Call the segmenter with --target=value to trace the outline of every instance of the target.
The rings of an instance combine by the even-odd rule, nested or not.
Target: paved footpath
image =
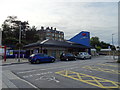
[[[2,60],[2,66],[14,64],[17,64],[28,63],[28,59],[24,58],[25,59],[21,58],[19,63],[18,60],[19,59],[10,58],[12,59],[6,59],[6,61]]]
[[[25,59],[21,58],[19,63],[18,60],[19,59],[15,59],[11,58],[12,59],[6,59],[6,60],[5,62],[2,58],[0,64],[0,70],[1,68],[0,72],[1,70],[2,74],[0,74],[1,75],[0,78],[2,79],[0,79],[2,82],[1,81],[2,85],[1,84],[0,88],[17,88],[16,85],[15,85],[10,81],[13,80],[18,80],[22,82],[24,85],[25,81],[20,80],[20,78],[18,77],[9,70],[2,71],[2,66],[12,65],[21,64],[28,63],[28,60],[24,58]],[[30,86],[30,88],[31,88],[31,87]]]

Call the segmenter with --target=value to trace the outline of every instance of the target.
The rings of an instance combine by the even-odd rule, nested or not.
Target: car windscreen
[[[48,57],[48,55],[44,54],[37,54],[37,56],[44,57]]]
[[[48,57],[48,55],[44,54],[44,57]]]
[[[64,54],[67,56],[74,56],[71,54]]]

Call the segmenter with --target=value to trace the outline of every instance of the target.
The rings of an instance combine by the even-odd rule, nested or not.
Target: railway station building
[[[63,52],[66,53],[71,53],[76,55],[77,53],[82,52],[89,52],[90,54],[90,36],[89,32],[84,31],[80,32],[80,33],[76,35],[72,38],[71,39],[62,41],[56,40],[47,39],[42,41],[37,41],[39,42],[29,44],[24,46],[24,49],[27,50],[27,55],[29,55],[37,53],[44,53],[48,55],[53,56],[58,59],[60,58],[60,56]]]

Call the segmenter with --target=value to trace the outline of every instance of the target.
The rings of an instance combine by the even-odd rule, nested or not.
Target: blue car
[[[38,54],[34,54],[30,55],[30,57],[28,59],[30,63],[34,63],[47,62],[54,62],[55,60],[56,59],[52,56],[49,56],[45,54],[39,53]]]

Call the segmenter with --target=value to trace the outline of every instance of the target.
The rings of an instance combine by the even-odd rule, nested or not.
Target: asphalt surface
[[[117,89],[120,84],[118,80],[119,80],[118,77],[120,73],[118,70],[118,63],[117,63],[109,57],[99,56],[101,57],[97,57],[90,59],[85,60],[67,61],[57,61],[54,63],[49,63],[33,64],[27,63],[21,64],[17,64],[4,66],[2,67],[3,73],[3,79],[5,78],[4,76],[9,77],[8,79],[18,88],[53,88],[80,88],[98,88],[96,89],[106,88],[106,89],[110,88],[114,89],[115,88]],[[8,75],[8,73],[12,73],[14,75]],[[6,80],[2,80],[5,81],[7,81]]]

